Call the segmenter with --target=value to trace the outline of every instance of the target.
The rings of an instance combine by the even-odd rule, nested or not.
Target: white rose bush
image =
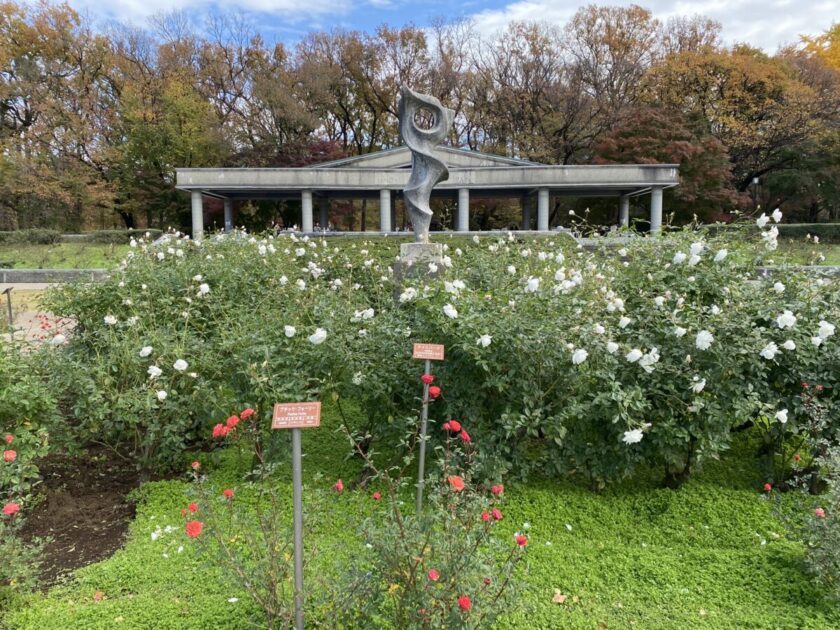
[[[121,451],[141,455],[149,467],[173,466],[185,445],[202,441],[217,422],[216,408],[252,406],[266,421],[275,402],[314,399],[356,406],[367,418],[362,447],[403,434],[416,406],[418,362],[411,358],[412,342],[443,343],[447,359],[433,367],[448,383],[439,401],[450,417],[465,418],[486,438],[480,465],[488,478],[535,473],[577,477],[596,490],[645,468],[658,468],[666,485],[678,488],[699,466],[728,448],[733,430],[757,425],[768,449],[768,472],[776,483],[794,467],[789,448],[807,449],[810,424],[801,400],[801,383],[820,384],[832,419],[839,353],[834,329],[840,315],[836,288],[782,265],[774,274],[761,275],[756,264],[775,254],[772,222],[753,240],[686,230],[655,239],[637,238],[622,245],[623,257],[607,243],[587,252],[563,234],[522,242],[509,234],[470,240],[439,234],[447,259],[432,279],[425,268],[397,274],[398,247],[393,239],[370,241],[290,236],[261,238],[240,232],[196,243],[173,234],[160,246],[142,240],[111,278],[96,285],[63,287],[50,294],[50,310],[77,319],[77,329],[51,360],[69,363],[62,372],[67,396],[87,431]],[[834,440],[834,421],[821,431],[820,439]],[[158,257],[176,242],[183,255]]]

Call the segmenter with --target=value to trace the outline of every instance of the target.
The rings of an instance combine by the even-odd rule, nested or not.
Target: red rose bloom
[[[17,455],[16,451],[12,450],[5,450],[3,454],[4,460],[6,462],[12,462],[16,460]]]
[[[224,433],[225,425],[218,423],[213,427],[212,434],[213,439],[217,439],[223,437]]]
[[[236,427],[240,420],[238,416],[234,415],[230,417],[229,417],[226,422],[226,427],[230,430]]]
[[[516,542],[520,547],[524,547],[528,544],[528,540],[526,536],[521,534],[520,534],[516,536]]]
[[[460,492],[465,488],[463,479],[459,476],[449,476],[448,481],[452,488],[456,492]]]
[[[451,426],[449,422],[447,422],[442,425],[442,429],[447,432],[451,430]]]
[[[187,509],[185,508],[184,507],[181,511],[181,513],[182,517],[186,517],[187,513]]]
[[[232,499],[234,495],[234,492],[230,489],[224,489],[223,492],[224,497],[228,499]]]
[[[9,502],[4,505],[2,512],[6,515],[10,516],[14,515],[20,511],[20,505],[14,502]]]
[[[801,460],[801,456],[799,453],[795,453],[793,456],[794,461],[798,462]]]
[[[458,604],[461,610],[465,611],[469,611],[471,609],[472,605],[471,599],[467,595],[463,595],[458,598]]]
[[[194,502],[192,502],[187,505],[189,511],[193,513],[197,512],[199,508],[198,504]]]
[[[341,479],[339,479],[334,485],[334,487],[335,491],[340,493],[344,490],[344,485]]]
[[[487,511],[483,511],[481,515],[482,520],[486,522],[487,520],[488,522],[490,518],[490,514]]]
[[[825,518],[826,514],[824,509],[818,506],[815,510],[815,516],[818,518]]]
[[[769,483],[765,483],[763,488],[765,492],[770,492],[772,489],[772,485]]]
[[[203,527],[203,522],[193,520],[186,523],[185,530],[187,535],[192,538],[197,538],[201,534]]]
[[[428,572],[428,579],[431,581],[438,581],[440,576],[439,572],[435,569],[430,569]]]
[[[451,420],[449,421],[450,429],[452,432],[456,433],[461,431],[462,427],[459,421],[455,420]]]
[[[252,416],[255,412],[252,408],[247,408],[241,412],[240,417],[243,420],[245,420]]]
[[[462,430],[459,435],[459,436],[463,443],[470,443],[471,439],[468,433],[464,430]]]
[[[492,509],[492,515],[494,519],[494,520],[499,521],[503,519],[503,515],[501,511],[497,508]]]
[[[376,493],[375,491],[372,495],[373,500],[378,501],[381,499],[381,493],[377,491]]]
[[[4,437],[4,441],[5,439],[6,443],[10,444],[13,442],[14,438],[11,434],[6,434]]]
[[[200,469],[201,465],[199,461],[193,461],[191,465],[192,469],[197,471],[198,470]]]
[[[492,583],[492,579],[489,577],[485,577],[484,579],[484,583],[485,585],[489,585]]]
[[[440,387],[436,386],[432,386],[430,387],[429,388],[429,395],[434,399],[438,397],[441,393],[441,391]]]
[[[491,493],[497,496],[502,494],[504,490],[504,486],[501,484],[496,484],[491,487]]]
[[[427,385],[429,385],[433,383],[435,378],[433,375],[429,374],[424,374],[421,378],[422,382]]]

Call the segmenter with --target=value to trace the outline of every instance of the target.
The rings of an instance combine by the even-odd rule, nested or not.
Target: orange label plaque
[[[312,428],[320,426],[321,402],[304,402],[302,403],[278,403],[274,406],[271,429]]]
[[[444,345],[440,344],[414,343],[413,348],[413,359],[419,359],[440,361],[444,360]]]

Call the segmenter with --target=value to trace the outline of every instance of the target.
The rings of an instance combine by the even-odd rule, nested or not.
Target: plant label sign
[[[320,426],[321,402],[303,402],[301,403],[278,403],[274,406],[271,429],[289,429],[314,428]]]
[[[444,345],[440,344],[418,343],[413,344],[413,359],[419,359],[439,361],[444,360]]]

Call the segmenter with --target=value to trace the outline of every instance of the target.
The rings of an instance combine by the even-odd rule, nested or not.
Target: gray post
[[[470,192],[468,188],[458,189],[458,204],[457,211],[456,230],[460,232],[465,232],[469,230]]]
[[[233,215],[232,200],[228,198],[224,198],[224,229],[225,233],[229,233],[233,231]]]
[[[656,186],[651,188],[650,215],[650,231],[651,235],[656,235],[661,231],[662,219],[662,204],[663,196],[662,187]]]
[[[619,204],[620,226],[623,227],[629,227],[629,195],[621,195],[619,199]]]
[[[301,230],[306,233],[309,233],[313,231],[313,195],[311,190],[303,190],[301,196],[302,217],[301,222]]]
[[[424,486],[425,482],[424,477],[426,442],[429,396],[429,384],[424,383],[423,392],[423,399],[421,415],[420,442],[418,473],[418,480],[416,502],[416,514],[419,516],[421,512]],[[425,374],[430,374],[431,368],[431,364],[430,360],[425,360]]]
[[[295,592],[294,596],[295,614],[295,630],[304,630],[303,609],[303,536],[302,511],[302,480],[301,447],[301,428],[292,428],[292,452],[293,496],[294,560],[294,574]]]
[[[202,191],[191,191],[191,198],[192,230],[192,237],[194,241],[201,241],[203,238],[203,208]]]
[[[391,221],[391,191],[388,189],[380,189],[380,199],[379,203],[380,211],[380,232],[389,232],[392,230]]]
[[[537,228],[540,231],[549,231],[549,190],[545,188],[538,189]]]
[[[330,206],[329,198],[325,197],[321,197],[319,200],[319,222],[322,230],[326,231],[327,227],[329,223],[329,204]]]
[[[12,306],[11,293],[14,287],[10,287],[3,291],[7,296],[8,312],[8,316],[10,331],[13,326],[13,313]]]
[[[525,195],[520,198],[521,211],[522,219],[522,230],[531,230],[531,212],[530,201]]]

